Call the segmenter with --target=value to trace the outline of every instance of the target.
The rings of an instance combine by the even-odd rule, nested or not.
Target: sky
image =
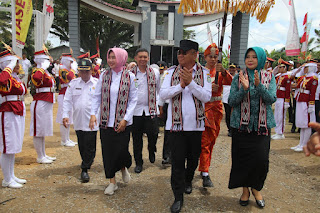
[[[282,0],[276,0],[274,7],[270,9],[266,20],[262,25],[257,21],[255,17],[250,17],[249,35],[248,42],[248,47],[259,46],[265,49],[269,52],[285,47],[290,20],[289,12]],[[314,29],[320,29],[320,14],[319,10],[320,6],[320,0],[294,0],[295,9],[298,28],[299,36],[303,36],[303,20],[306,13],[308,12],[308,22],[312,20],[312,23],[310,33],[310,38],[315,36]],[[195,39],[199,44],[199,45],[205,49],[209,44],[207,33],[207,24],[206,24],[188,28],[186,29],[194,30],[196,35]],[[231,23],[232,19],[232,15],[229,15],[227,20],[224,44],[224,49],[227,49],[229,43],[231,45],[231,33],[232,27]],[[218,21],[214,21],[209,23],[210,28],[213,36],[213,40],[216,44],[218,41],[218,30],[216,26]],[[53,46],[59,46],[59,39],[52,35],[49,35],[49,39],[53,44]],[[223,23],[220,20],[220,25]]]
[[[250,17],[249,35],[248,42],[248,47],[259,46],[270,52],[274,49],[277,50],[285,47],[290,20],[289,11],[282,0],[276,0],[274,7],[270,9],[266,20],[262,25],[257,21],[255,17]],[[320,4],[320,0],[294,0],[295,9],[298,28],[299,36],[301,37],[304,31],[303,26],[303,20],[306,13],[308,12],[308,22],[312,20],[312,23],[310,33],[310,38],[315,36],[314,29],[320,29],[320,11],[319,13]],[[187,28],[194,30],[196,34],[195,40],[199,43],[199,45],[205,49],[209,44],[207,33],[207,25],[205,24],[199,26]],[[232,44],[230,39],[232,27],[231,23],[232,19],[232,15],[229,15],[227,20],[224,44],[224,49],[227,49],[228,44]],[[214,21],[209,24],[213,36],[213,41],[217,44],[218,38],[216,25],[218,21]],[[220,25],[223,23],[220,20]]]

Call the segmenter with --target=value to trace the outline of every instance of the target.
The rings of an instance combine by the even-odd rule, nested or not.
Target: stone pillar
[[[156,29],[157,23],[156,25],[157,15],[157,5],[151,5],[151,26],[150,39],[155,40],[156,38]]]
[[[148,7],[142,7],[142,17],[143,15],[141,26],[141,48],[145,48],[146,49],[150,52],[151,48],[150,47],[150,39],[151,19],[151,15],[150,8]]]
[[[183,25],[184,17],[183,13],[180,13],[180,14],[176,11],[178,11],[178,7],[177,9],[173,6],[169,6],[169,11],[173,10],[173,8],[175,12],[174,17],[174,45],[175,47],[179,47],[180,43],[180,39],[181,41],[183,38]]]
[[[80,55],[80,16],[79,18],[80,10],[80,0],[68,0],[68,13],[69,33],[69,45],[72,49],[73,51],[73,55],[75,58]]]
[[[245,68],[244,57],[246,51],[248,47],[249,24],[250,20],[250,15],[244,13],[238,12],[236,16],[233,17],[232,22],[232,26],[231,45],[230,62],[239,64],[242,70]]]
[[[175,20],[174,21],[175,13],[174,15],[175,11],[175,7],[173,6],[169,6],[168,15],[168,40],[174,40],[174,22]]]

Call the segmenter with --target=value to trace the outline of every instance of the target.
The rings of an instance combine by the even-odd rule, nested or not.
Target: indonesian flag
[[[299,55],[300,51],[300,46],[298,30],[295,12],[293,0],[283,0],[284,3],[287,7],[289,11],[290,15],[290,25],[288,30],[286,46],[285,45],[286,55],[288,56],[292,56]]]
[[[212,44],[213,42],[211,30],[208,22],[207,24],[207,34],[209,43]]]
[[[45,17],[44,21],[44,25],[43,40],[44,38],[43,44],[46,41],[52,25],[54,18],[54,12],[53,5],[54,7],[53,1],[55,0],[44,0],[43,5],[43,13]]]
[[[301,51],[301,53],[302,51],[304,58],[307,51],[308,44],[308,40],[309,36],[311,23],[309,22],[308,24],[307,19],[307,14],[306,12],[305,17],[303,22],[304,28],[304,33],[300,40],[301,45],[302,44]]]

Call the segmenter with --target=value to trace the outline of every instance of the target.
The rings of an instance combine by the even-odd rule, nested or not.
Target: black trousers
[[[171,170],[171,186],[176,200],[183,200],[183,195],[185,188],[186,183],[191,183],[193,179],[195,171],[197,167],[201,151],[201,141],[202,131],[185,131],[183,132],[170,132],[169,137],[171,148],[171,156],[172,162],[171,160],[172,165]],[[185,164],[185,159],[187,159],[187,164]]]
[[[133,148],[136,165],[143,165],[142,155],[143,143],[143,133],[147,133],[148,143],[148,149],[149,153],[158,151],[156,149],[156,145],[158,137],[158,134],[159,130],[157,117],[151,118],[151,116],[147,116],[146,117],[144,112],[142,116],[133,116],[132,134],[133,140]]]
[[[292,105],[293,106],[289,107],[288,111],[289,109],[289,119],[291,116],[291,119],[290,119],[292,122],[292,128],[295,129],[296,127],[295,123],[295,119],[296,115],[295,117],[296,109],[296,101],[294,97],[293,98],[293,94],[291,99],[292,101]]]
[[[231,109],[231,108],[227,103],[223,103],[225,111],[225,119],[228,130],[229,131],[231,131],[230,124]]]
[[[128,148],[130,139],[130,127],[127,126],[123,132],[117,133],[113,128],[109,128],[105,129],[100,128],[100,134],[102,150],[103,163],[105,172],[105,176],[109,179],[114,177],[116,172],[125,167],[129,168],[132,163],[132,158]]]
[[[92,164],[93,164],[96,153],[96,141],[97,131],[86,131],[76,130],[76,133],[78,141],[78,146],[80,154],[82,161],[81,165],[81,169],[90,169]]]
[[[163,150],[163,159],[170,158],[171,153],[170,149],[170,145],[168,137],[168,134],[171,132],[166,130],[164,132]],[[164,125],[165,126],[166,125],[167,115],[168,104],[166,102],[163,107],[163,119],[162,117]]]

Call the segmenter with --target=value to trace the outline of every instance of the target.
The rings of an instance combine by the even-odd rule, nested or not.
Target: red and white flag
[[[305,17],[303,22],[304,28],[304,33],[300,40],[301,45],[302,43],[301,50],[301,51],[305,57],[306,51],[307,53],[308,41],[310,32],[311,22],[308,22],[307,19],[307,14],[306,12]]]
[[[207,24],[207,34],[209,43],[212,44],[213,42],[211,30],[208,22]]]
[[[300,46],[298,30],[295,12],[293,0],[283,0],[284,3],[287,7],[289,11],[290,15],[290,25],[288,30],[286,46],[285,45],[286,55],[288,56],[292,56],[299,55],[300,51]]]
[[[46,41],[52,25],[54,18],[54,6],[53,1],[55,0],[44,0],[43,3],[43,13],[45,18],[44,19],[44,26],[43,37],[44,41],[43,41],[45,44],[45,40]]]

